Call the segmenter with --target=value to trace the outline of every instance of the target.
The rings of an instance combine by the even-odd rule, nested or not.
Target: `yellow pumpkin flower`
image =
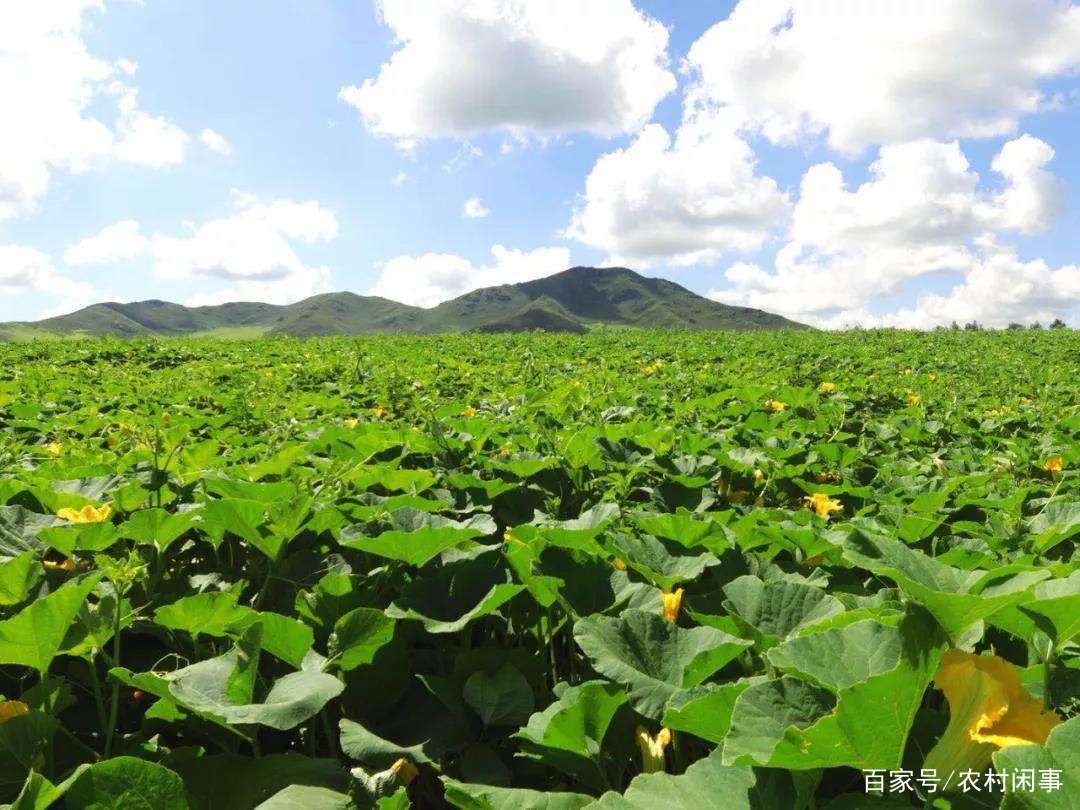
[[[462,410],[461,415],[467,418],[471,418],[475,416],[478,412],[477,408],[470,406],[468,406]]]
[[[373,408],[373,414],[376,419],[380,419],[386,414],[386,410],[382,405],[378,405]]]
[[[760,469],[754,469],[753,476],[756,481],[761,481],[764,477],[764,472]]]
[[[921,401],[921,396],[913,393],[909,393],[907,399],[908,404],[911,406],[917,406]]]
[[[111,515],[111,506],[107,503],[98,508],[88,504],[78,510],[69,507],[60,509],[56,512],[57,517],[72,523],[83,524],[98,523],[103,522]]]
[[[1061,473],[1063,468],[1063,457],[1060,455],[1054,455],[1047,459],[1043,466],[1044,470],[1053,474]]]
[[[843,512],[843,504],[838,500],[830,497],[824,493],[815,493],[810,496],[804,496],[804,506],[814,511],[818,516],[828,518],[832,513]]]
[[[770,411],[775,412],[781,412],[785,410],[787,406],[784,402],[777,400],[769,400],[765,402],[765,408]]]
[[[344,419],[344,424],[347,428],[351,429],[356,428],[359,423],[358,419],[354,417]]]
[[[0,703],[0,724],[3,724],[14,717],[29,714],[29,708],[25,703],[15,700],[5,700]]]
[[[836,391],[836,385],[831,382],[822,382],[819,386],[819,391],[826,393],[832,393]]]
[[[665,771],[665,749],[671,743],[672,733],[668,728],[662,728],[655,737],[651,736],[644,727],[638,726],[635,733],[635,739],[641,751],[642,763],[642,771],[647,774]]]
[[[1032,697],[1022,686],[1017,668],[1000,657],[992,655],[977,655],[952,648],[944,654],[934,682],[944,693],[950,709],[949,725],[927,757],[923,768],[936,769],[939,774],[958,773],[967,770],[982,771],[990,762],[995,750],[1018,745],[1044,744],[1051,730],[1063,721],[1052,711],[1046,711],[1042,702]]]
[[[390,769],[405,785],[409,785],[415,780],[419,773],[415,765],[405,758],[400,758],[393,763]]]
[[[61,456],[63,452],[63,447],[61,443],[55,441],[46,446],[47,453],[54,458]]]
[[[672,592],[666,588],[662,590],[662,615],[665,620],[672,623],[676,622],[680,609],[684,591],[681,587]]]
[[[642,367],[641,372],[646,376],[651,376],[659,371],[663,367],[662,361],[658,360],[650,365]]]
[[[935,382],[937,378],[937,377],[936,373],[928,373],[928,378],[930,382]]]
[[[625,562],[621,558],[615,557],[613,563],[614,569],[621,571],[625,571],[627,567]]]

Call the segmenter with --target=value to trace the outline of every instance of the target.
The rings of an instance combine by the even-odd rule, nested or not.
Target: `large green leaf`
[[[843,612],[844,605],[822,588],[789,579],[774,580],[767,583],[754,576],[746,575],[733,580],[724,587],[725,605],[746,627],[761,649],[767,649],[803,629]]]
[[[393,639],[395,622],[380,611],[369,608],[357,608],[344,615],[336,622],[328,643],[330,656],[341,670],[347,671],[371,662],[378,651]]]
[[[276,680],[261,702],[251,702],[259,648],[254,642],[262,628],[257,626],[251,630],[228,652],[221,656],[194,664],[163,676],[168,683],[169,696],[180,706],[234,725],[259,724],[282,730],[291,729],[313,717],[332,699],[343,691],[343,684],[335,677],[313,667],[290,673]]]
[[[702,627],[687,629],[666,621],[660,614],[628,609],[618,617],[593,616],[579,620],[574,627],[575,640],[590,659],[594,668],[603,675],[628,687],[633,707],[646,716],[659,719],[667,702],[681,690],[696,686],[724,666],[752,643],[712,628]]]
[[[347,771],[334,759],[315,759],[290,753],[265,755],[258,758],[242,757],[230,754],[197,757],[178,762],[171,766],[182,778],[193,810],[232,810],[236,808],[253,808],[291,785],[319,787],[338,792],[348,791],[350,779]]]
[[[1032,774],[1033,785],[1010,790],[1001,802],[1001,810],[1068,810],[1075,808],[1077,798],[1080,794],[1080,717],[1075,717],[1051,731],[1044,746],[1033,745],[1013,746],[1001,749],[992,756],[995,769],[1006,772],[1010,778],[1009,788],[1013,787],[1010,779],[1023,776],[1025,771]],[[1051,776],[1053,771],[1058,771],[1060,787],[1049,791],[1042,783],[1044,775]]]
[[[386,615],[395,619],[413,619],[421,622],[428,633],[455,633],[474,620],[493,613],[523,590],[524,586],[510,583],[508,574],[498,566],[498,561],[483,558],[461,561],[444,566],[436,574],[414,580],[386,610]],[[495,556],[487,553],[488,558]]]
[[[496,527],[489,516],[483,515],[461,522],[406,507],[395,511],[391,515],[391,522],[394,528],[374,536],[367,535],[361,526],[343,529],[340,542],[343,546],[368,552],[384,558],[400,561],[415,566],[422,566],[443,552],[467,541],[493,533]]]
[[[42,568],[34,551],[29,551],[0,563],[0,606],[9,606],[19,604],[25,600],[30,590],[40,579],[42,575]]]
[[[628,700],[625,692],[616,684],[593,681],[572,687],[562,683],[555,688],[556,700],[545,709],[532,715],[527,724],[515,735],[522,743],[521,755],[553,767],[573,777],[585,785],[594,789],[603,789],[606,779],[600,759],[604,737],[615,713]]]
[[[635,777],[622,795],[612,792],[606,793],[593,803],[586,806],[590,810],[656,810],[660,808],[722,808],[726,810],[764,810],[768,808],[796,807],[795,794],[790,778],[759,773],[748,767],[727,766],[721,760],[720,749],[716,749],[712,754],[690,766],[681,776],[662,773],[645,774]]]
[[[541,791],[517,788],[496,787],[488,785],[463,783],[445,776],[442,779],[444,785],[446,801],[454,807],[464,810],[581,810],[593,801],[591,797],[583,794],[552,791]]]
[[[65,636],[72,624],[77,613],[100,577],[96,575],[70,582],[48,596],[35,601],[11,618],[0,622],[0,663],[24,665],[44,673],[60,649]]]
[[[943,564],[900,542],[880,535],[857,531],[844,544],[844,555],[853,563],[894,580],[904,592],[921,604],[935,617],[952,640],[957,641],[966,629],[979,620],[985,619],[1019,601],[1032,586],[1051,575],[1048,570],[1006,566],[989,571],[965,571]]]
[[[475,672],[465,681],[462,698],[477,714],[485,726],[498,725],[519,725],[525,722],[533,711],[535,703],[533,692],[528,680],[511,663],[505,663],[491,675],[482,669]]]
[[[947,643],[928,615],[910,614],[897,626],[863,621],[794,638],[771,650],[768,658],[782,672],[789,673],[780,679],[755,682],[736,697],[729,733],[724,744],[724,761],[731,764],[755,764],[799,770],[844,766],[860,769],[894,769],[899,767],[912,724]]]
[[[133,810],[137,808],[152,808],[163,810],[188,810],[191,806],[187,800],[184,784],[178,774],[162,765],[128,756],[122,756],[93,764],[82,772],[69,788],[64,798],[65,806],[71,810]]]
[[[697,579],[708,567],[718,565],[719,559],[707,552],[694,556],[683,554],[674,554],[660,541],[651,537],[638,537],[626,535],[621,537],[617,542],[618,549],[625,563],[659,588],[673,589],[681,583]]]

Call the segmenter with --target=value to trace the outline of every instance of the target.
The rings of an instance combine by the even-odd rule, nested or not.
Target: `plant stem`
[[[107,718],[102,695],[100,680],[96,670],[96,664],[92,656],[87,662],[91,675],[91,682],[93,689],[93,693],[100,726],[103,730],[106,728]]]
[[[119,702],[119,681],[114,678],[111,691],[110,702],[110,709],[108,723],[106,730],[105,757],[108,758],[111,754],[113,740],[118,718]],[[117,602],[115,612],[112,666],[120,666],[121,641],[120,637],[121,627],[122,594],[117,588],[116,595]]]

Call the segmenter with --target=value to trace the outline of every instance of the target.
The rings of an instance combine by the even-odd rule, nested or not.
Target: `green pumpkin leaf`
[[[507,662],[490,675],[482,669],[475,672],[466,680],[463,690],[464,701],[475,711],[485,726],[500,725],[519,725],[525,722],[533,711],[535,704],[532,688],[518,669]]]
[[[344,615],[335,623],[334,630],[329,639],[329,652],[337,666],[345,672],[365,664],[371,663],[379,649],[391,641],[394,634],[395,622],[380,611],[369,608],[357,608]]]
[[[11,618],[0,622],[0,663],[24,665],[43,673],[47,671],[53,659],[57,654],[76,615],[101,576],[95,575],[76,581],[69,582],[44,598],[35,601]]]
[[[137,807],[158,808],[162,810],[189,810],[191,806],[187,799],[183,782],[178,774],[162,765],[128,756],[122,756],[93,764],[84,770],[68,789],[64,798],[65,806],[71,810],[126,810]]]
[[[667,702],[680,691],[698,685],[728,663],[752,643],[709,627],[682,628],[659,615],[638,610],[626,610],[618,617],[593,616],[579,620],[574,627],[574,637],[597,671],[616,682],[629,686],[631,702],[636,710],[648,717],[659,719]]]

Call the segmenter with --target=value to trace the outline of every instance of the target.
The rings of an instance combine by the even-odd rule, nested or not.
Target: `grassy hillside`
[[[256,337],[268,334],[284,334],[299,337],[401,332],[410,333],[553,331],[578,333],[595,324],[649,328],[691,330],[729,330],[803,328],[800,324],[757,310],[724,305],[695,294],[670,281],[645,277],[625,268],[604,269],[577,267],[536,281],[479,289],[427,310],[382,298],[345,292],[318,295],[287,306],[248,302],[192,307],[156,300],[128,303],[100,303],[69,314],[31,323],[0,324],[0,340],[22,340],[46,337],[117,336],[219,336]]]

